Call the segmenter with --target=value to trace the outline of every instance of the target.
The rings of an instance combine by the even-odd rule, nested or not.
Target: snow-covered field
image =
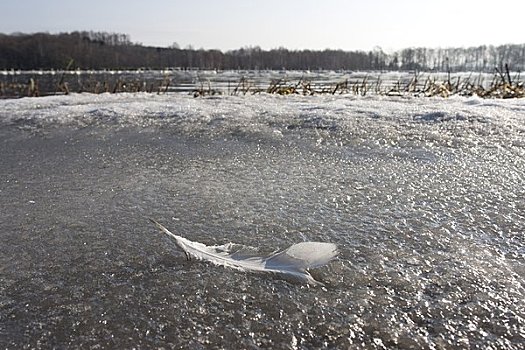
[[[365,96],[296,96],[256,95],[195,98],[178,93],[142,94],[89,94],[0,100],[0,245],[0,348],[94,347],[269,348],[520,348],[525,341],[525,100],[487,100],[476,98],[430,98]],[[311,274],[327,287],[313,287],[268,275],[248,274],[187,259],[148,222],[151,216],[179,235],[209,245],[233,242],[256,247],[265,252],[307,240],[337,243],[341,254],[337,260]]]

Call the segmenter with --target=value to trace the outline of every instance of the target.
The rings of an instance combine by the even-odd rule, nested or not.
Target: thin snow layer
[[[88,126],[166,128],[189,135],[204,134],[221,136],[238,135],[279,138],[286,134],[299,131],[303,134],[310,132],[317,138],[318,142],[363,143],[371,142],[393,146],[409,146],[420,142],[460,147],[472,145],[525,146],[525,100],[484,100],[476,97],[430,98],[403,97],[309,96],[278,96],[265,94],[241,96],[221,96],[197,98],[181,94],[162,95],[139,93],[135,94],[78,94],[40,98],[27,98],[0,101],[0,125],[10,124],[31,130],[42,130],[55,126],[84,127]]]

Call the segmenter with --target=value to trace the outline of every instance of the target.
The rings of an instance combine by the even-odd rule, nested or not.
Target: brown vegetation
[[[284,79],[272,80],[268,88],[262,89],[251,83],[246,78],[242,77],[233,91],[228,91],[228,95],[236,95],[257,94],[263,92],[280,95],[302,95],[306,96],[328,94],[350,94],[363,96],[370,94],[392,96],[405,96],[409,95],[421,97],[432,97],[436,96],[445,98],[453,95],[468,96],[478,96],[484,98],[520,98],[525,97],[525,88],[524,83],[520,81],[519,76],[513,82],[506,64],[506,74],[501,74],[497,69],[493,79],[488,87],[484,87],[480,76],[472,81],[472,74],[464,80],[459,76],[453,79],[449,73],[445,81],[437,81],[434,76],[428,75],[426,79],[422,79],[421,74],[416,73],[411,81],[407,84],[397,81],[389,86],[382,81],[380,77],[374,81],[370,81],[366,75],[362,80],[349,81],[348,79],[340,82],[321,84],[302,79],[295,82]],[[208,89],[201,88],[194,91],[194,96],[198,97],[210,95],[223,94],[224,92],[214,89],[208,84]]]
[[[520,98],[525,97],[525,87],[518,72],[513,79],[506,64],[504,72],[496,68],[491,83],[485,84],[481,74],[475,77],[471,73],[467,78],[459,76],[454,77],[449,72],[444,79],[438,80],[434,74],[415,73],[410,81],[383,81],[380,75],[375,79],[370,79],[368,75],[362,78],[353,80],[347,79],[337,82],[313,82],[303,77],[296,81],[288,80],[284,78],[272,80],[267,87],[261,87],[244,76],[237,81],[229,82],[227,89],[213,88],[211,82],[200,82],[198,86],[189,92],[195,97],[219,95],[243,95],[264,93],[282,95],[302,95],[306,96],[321,95],[349,94],[365,96],[370,94],[392,96],[446,97],[454,95],[467,96],[478,96],[484,98]],[[109,93],[144,92],[162,94],[175,90],[181,91],[168,73],[161,79],[141,80],[137,78],[133,79],[118,77],[114,81],[106,80],[98,80],[93,75],[83,79],[78,78],[74,88],[67,82],[63,72],[59,79],[51,89],[46,89],[41,87],[37,78],[31,76],[26,83],[14,82],[0,82],[0,98],[27,97],[87,92],[96,94]]]

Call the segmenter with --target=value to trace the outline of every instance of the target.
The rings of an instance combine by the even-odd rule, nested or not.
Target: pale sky
[[[0,33],[22,32],[30,33],[43,31],[53,33],[81,30],[103,31],[129,34],[132,41],[151,46],[168,46],[176,41],[182,48],[191,45],[196,48],[228,50],[249,46],[259,46],[264,49],[283,47],[291,49],[319,49],[370,50],[378,46],[388,51],[409,47],[450,47],[525,43],[524,24],[525,0],[510,0],[495,2],[479,0],[358,0],[159,0],[0,0]]]

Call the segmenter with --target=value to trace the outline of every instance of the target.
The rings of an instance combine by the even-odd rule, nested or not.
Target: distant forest
[[[460,48],[408,48],[391,53],[386,53],[379,48],[370,51],[314,50],[290,50],[283,48],[264,50],[258,47],[249,47],[224,52],[217,50],[194,49],[190,47],[182,49],[175,44],[169,48],[149,47],[131,42],[129,35],[101,32],[81,32],[54,34],[45,33],[0,35],[0,69],[19,69],[23,70],[42,69],[134,69],[142,68],[153,69],[176,67],[183,69],[254,70],[261,69],[282,70],[371,70],[470,71],[493,71],[495,67],[501,67],[508,62],[512,71],[522,71],[525,66],[525,44]]]

